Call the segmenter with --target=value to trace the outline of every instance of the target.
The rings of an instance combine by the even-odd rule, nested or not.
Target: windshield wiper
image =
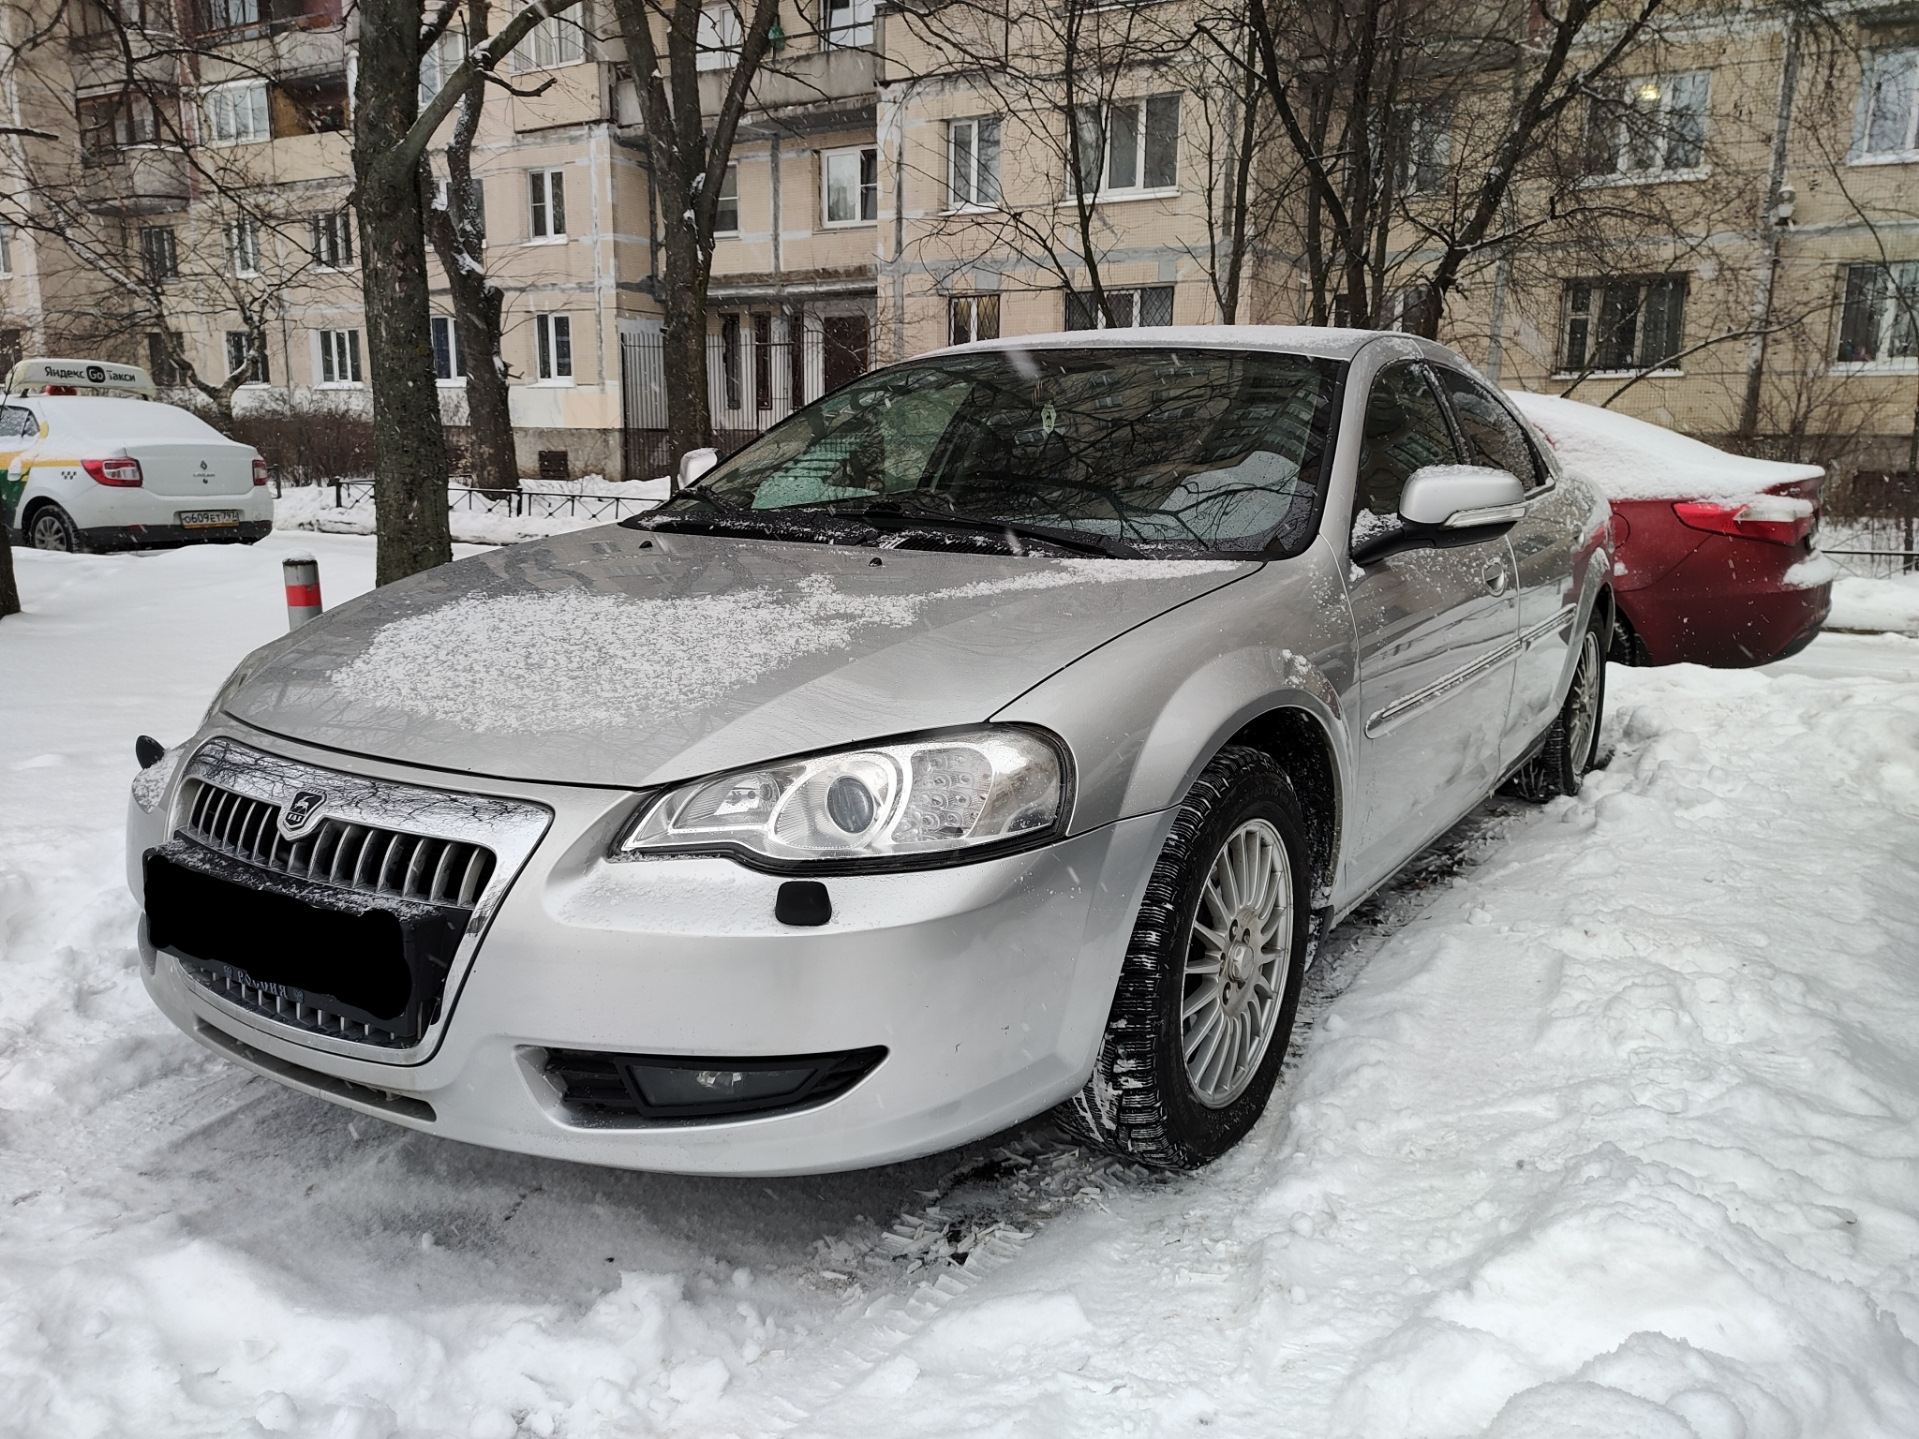
[[[879,530],[848,512],[807,508],[755,511],[728,511],[714,507],[713,513],[653,512],[619,522],[624,526],[644,530],[720,536],[738,536],[783,541],[861,546],[877,545],[881,537]]]
[[[832,513],[900,529],[919,526],[1007,536],[1010,551],[1020,553],[1019,539],[1069,551],[1117,558],[1136,558],[1140,552],[1123,541],[1066,529],[902,504],[895,500],[884,500],[853,508],[835,508]]]

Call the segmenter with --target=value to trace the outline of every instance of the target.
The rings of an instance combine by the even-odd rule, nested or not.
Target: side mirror
[[[1507,471],[1480,466],[1442,465],[1425,467],[1414,472],[1405,483],[1399,503],[1400,517],[1410,525],[1451,529],[1509,522],[1520,518],[1524,511],[1525,491],[1521,480]]]
[[[685,488],[718,465],[718,455],[714,448],[700,448],[689,451],[682,455],[678,468],[678,488]]]

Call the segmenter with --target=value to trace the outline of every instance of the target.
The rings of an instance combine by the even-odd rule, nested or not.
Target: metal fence
[[[1865,578],[1886,579],[1919,570],[1919,545],[1915,545],[1912,522],[1901,517],[1828,520],[1822,524],[1816,547],[1844,574]]]
[[[448,485],[449,512],[470,511],[519,518],[575,518],[587,521],[612,521],[648,512],[660,502],[623,496],[541,490],[487,491],[464,486]],[[331,483],[335,508],[348,511],[373,505],[374,482],[370,480],[336,480]]]

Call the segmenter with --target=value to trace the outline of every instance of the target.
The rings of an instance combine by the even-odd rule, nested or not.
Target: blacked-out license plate
[[[197,510],[178,512],[178,523],[185,528],[200,528],[231,525],[237,525],[241,519],[241,512],[237,510]]]

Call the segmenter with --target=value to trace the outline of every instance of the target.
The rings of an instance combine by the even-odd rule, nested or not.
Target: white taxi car
[[[150,376],[138,367],[81,360],[22,360],[9,374],[0,407],[0,513],[18,543],[42,549],[73,551],[106,550],[213,541],[253,543],[272,529],[273,501],[266,464],[251,446],[229,439],[185,409],[155,401]]]

